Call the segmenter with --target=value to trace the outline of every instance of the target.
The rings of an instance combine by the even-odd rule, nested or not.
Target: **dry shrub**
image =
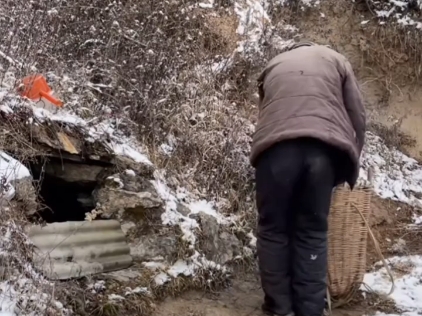
[[[386,76],[386,80],[394,82],[398,86],[404,83],[409,84],[416,84],[420,81],[422,72],[420,65],[422,61],[422,45],[421,34],[418,29],[406,29],[397,25],[386,24],[381,26],[380,25],[372,26],[362,29],[366,37],[358,46],[363,54],[364,59],[368,65],[375,66]],[[392,91],[391,83],[388,90]]]
[[[420,81],[422,72],[420,65],[422,61],[421,38],[421,32],[416,26],[417,23],[422,21],[422,16],[420,8],[412,0],[403,2],[404,7],[396,6],[396,11],[387,18],[382,18],[376,17],[376,11],[389,11],[396,3],[389,1],[383,1],[363,0],[352,4],[348,1],[342,1],[342,6],[353,6],[353,11],[360,15],[365,14],[361,20],[372,20],[371,22],[360,28],[361,36],[357,36],[352,44],[358,47],[362,53],[362,57],[366,65],[379,71],[380,76],[384,78],[387,90],[391,92],[394,85],[411,84],[416,84]],[[400,14],[403,19],[409,18],[415,22],[415,24],[410,23],[405,26],[397,21],[397,14]],[[357,25],[360,21],[355,22]]]
[[[369,126],[369,130],[373,132],[382,138],[387,146],[391,148],[395,148],[405,153],[409,150],[407,149],[416,145],[416,140],[410,136],[406,134],[400,130],[400,123],[394,124],[389,127],[385,125],[378,123],[372,122]]]
[[[221,272],[221,271],[209,269],[202,269],[193,277],[189,277],[179,276],[178,278],[174,279],[162,286],[159,286],[153,289],[154,296],[159,300],[169,296],[175,297],[187,291],[192,290],[198,290],[213,293],[217,292],[226,287],[230,284],[226,274]]]

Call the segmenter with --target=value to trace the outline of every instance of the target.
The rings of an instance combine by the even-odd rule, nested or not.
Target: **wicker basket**
[[[364,275],[366,270],[366,261],[368,230],[368,224],[371,210],[370,206],[372,190],[369,186],[362,188],[355,188],[352,192],[347,186],[342,186],[335,189],[332,199],[329,220],[328,245],[328,286],[329,294],[333,301],[344,302],[351,300],[355,292],[362,284]],[[366,223],[362,217],[366,218]]]

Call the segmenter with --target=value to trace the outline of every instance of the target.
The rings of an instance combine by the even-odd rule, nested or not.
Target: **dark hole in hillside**
[[[70,182],[66,175],[66,170],[70,170],[78,163],[66,163],[64,164],[60,161],[48,161],[49,166],[42,163],[35,163],[31,164],[31,169],[34,179],[35,184],[38,188],[39,192],[39,199],[43,207],[38,213],[38,216],[47,223],[71,221],[81,221],[85,220],[85,214],[94,208],[94,203],[92,197],[92,193],[98,183],[95,181],[88,181],[85,179],[78,181],[73,178]],[[50,170],[63,170],[63,174],[58,175]],[[79,174],[73,170],[73,176]],[[80,175],[83,176],[81,170]]]

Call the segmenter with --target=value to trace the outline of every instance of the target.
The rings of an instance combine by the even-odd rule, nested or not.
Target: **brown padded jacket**
[[[259,116],[253,140],[250,161],[255,167],[259,155],[273,145],[284,140],[306,137],[316,138],[348,154],[353,164],[353,169],[345,180],[353,187],[358,177],[359,171],[359,160],[365,139],[366,121],[364,105],[361,93],[351,65],[344,56],[325,46],[316,45],[305,43],[277,56],[270,61],[258,79],[258,83],[260,99],[259,106]]]

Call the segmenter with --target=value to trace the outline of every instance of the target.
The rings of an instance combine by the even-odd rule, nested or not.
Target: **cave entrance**
[[[95,207],[95,203],[92,194],[97,185],[97,177],[103,171],[104,166],[93,165],[70,161],[63,161],[59,159],[50,159],[47,161],[39,161],[31,164],[31,169],[35,184],[39,192],[39,199],[42,206],[41,210],[37,213],[40,218],[48,223],[72,221],[85,221],[86,213],[92,211]]]

